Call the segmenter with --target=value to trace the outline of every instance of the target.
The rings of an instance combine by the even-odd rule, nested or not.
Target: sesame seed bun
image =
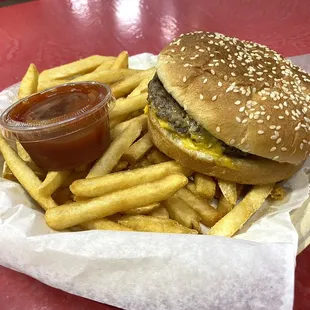
[[[288,179],[300,169],[301,165],[296,165],[276,162],[271,160],[258,157],[250,158],[239,158],[229,157],[229,165],[219,165],[213,157],[209,154],[195,150],[191,150],[184,147],[180,139],[179,139],[167,130],[161,127],[159,122],[153,111],[149,110],[148,113],[148,127],[151,138],[154,144],[164,153],[177,161],[183,165],[201,173],[209,175],[218,178],[242,184],[251,184],[255,185],[260,184],[266,184],[280,181]]]
[[[296,169],[290,165],[275,165],[275,170],[271,167],[272,161],[299,165],[308,157],[310,149],[310,76],[277,53],[262,45],[240,40],[215,33],[201,32],[193,32],[181,36],[161,51],[157,64],[157,74],[164,87],[185,111],[191,117],[214,136],[225,143],[245,152],[272,160],[263,161],[258,164],[250,163],[244,166],[242,160],[236,159],[242,168],[248,169],[248,173],[253,173],[253,177],[249,175],[241,178],[244,183],[255,178],[261,177],[260,184],[266,180],[279,179],[280,175],[286,178],[292,175]],[[155,122],[151,122],[155,128],[153,137],[158,143],[160,135],[167,138],[167,134],[158,129]],[[176,148],[173,152],[181,162],[181,157],[191,153],[182,151],[174,144],[172,145]],[[186,156],[188,160],[194,157],[200,160],[200,154]],[[210,170],[210,174],[218,177],[215,167]],[[238,178],[231,175],[230,180],[241,182]],[[202,167],[203,159],[199,164],[199,170],[207,170]],[[227,175],[231,173],[224,169],[221,173]],[[284,170],[276,172],[278,168]],[[170,154],[169,150],[163,152]],[[159,144],[155,143],[160,149]],[[269,175],[273,173],[274,177]]]

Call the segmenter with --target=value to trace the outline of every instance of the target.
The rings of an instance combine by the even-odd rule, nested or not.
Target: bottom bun
[[[244,158],[239,158],[227,156],[230,162],[229,167],[218,165],[210,155],[200,151],[188,149],[184,147],[180,139],[171,134],[169,131],[161,127],[154,113],[149,110],[148,117],[148,125],[151,138],[157,148],[171,158],[182,164],[182,165],[200,173],[215,177],[221,179],[242,184],[253,184],[251,185],[265,184],[277,182],[288,179],[294,175],[301,167],[302,165],[295,165],[286,163],[282,163],[258,157]]]

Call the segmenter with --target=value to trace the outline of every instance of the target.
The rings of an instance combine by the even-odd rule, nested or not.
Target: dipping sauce
[[[108,147],[110,143],[110,133],[108,112],[114,102],[110,89],[105,84],[94,82],[81,82],[79,83],[70,83],[61,85],[30,96],[19,101],[9,108],[2,114],[0,122],[1,123],[3,136],[9,140],[18,140],[29,154],[34,162],[40,167],[49,170],[69,170],[94,161],[100,157]]]

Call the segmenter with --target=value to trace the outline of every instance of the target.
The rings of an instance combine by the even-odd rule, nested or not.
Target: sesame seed
[[[266,117],[268,121],[270,120],[271,116],[270,115],[266,115],[268,116]]]
[[[205,52],[205,50],[203,49],[199,49],[199,52]]]
[[[240,117],[236,117],[236,121],[239,123],[241,123],[241,121]]]
[[[233,76],[235,76],[237,75],[233,72],[231,72],[232,77]]]
[[[281,151],[287,151],[287,148],[285,147],[281,147]]]
[[[270,137],[271,140],[275,140],[279,137],[276,135],[274,135]]]
[[[240,105],[241,101],[238,100],[233,103],[236,105]]]
[[[280,124],[279,126],[278,126],[274,129],[279,130],[281,129],[281,128]]]
[[[302,143],[300,143],[300,150],[303,150],[304,144]]]
[[[216,132],[220,133],[220,131],[221,131],[219,126],[217,127],[216,128]]]
[[[215,72],[212,68],[211,70],[211,74],[214,75],[215,75]]]
[[[181,56],[181,60],[184,60],[186,58],[182,57]]]
[[[227,81],[228,79],[227,75],[224,75],[224,80]]]
[[[239,108],[239,112],[243,112],[245,109],[245,107],[243,106]]]
[[[273,160],[278,160],[279,158],[279,156],[275,156],[274,158],[273,156]]]
[[[204,78],[203,83],[204,84],[209,80],[206,78]]]
[[[261,124],[265,121],[262,120],[257,120],[257,123]]]
[[[290,114],[288,110],[285,110],[285,113],[288,117]]]
[[[278,138],[276,142],[276,144],[277,144],[281,143],[282,139],[280,138]]]
[[[187,67],[191,65],[187,63],[182,66]]]
[[[218,82],[218,87],[221,87],[223,85],[222,82]]]
[[[281,115],[277,117],[280,119],[284,119],[284,116]]]
[[[201,93],[199,96],[201,101],[202,99],[203,101],[204,97]]]
[[[276,126],[275,125],[271,125],[269,128],[273,130],[274,129],[276,129]]]
[[[173,49],[169,50],[173,53],[176,51]]]
[[[248,122],[248,119],[247,118],[242,120],[242,124],[244,124]]]
[[[276,149],[276,147],[272,147],[270,150],[270,152],[274,152]]]
[[[187,77],[185,76],[183,76],[183,82],[185,83],[187,79]]]
[[[231,144],[231,145],[235,143],[235,139],[231,139],[229,143]]]
[[[184,45],[181,49],[181,52],[185,51],[186,47]]]
[[[243,144],[245,142],[245,138],[242,138],[241,140],[241,144]]]
[[[215,101],[217,99],[217,95],[215,95],[210,99],[213,101]]]
[[[258,134],[260,135],[264,134],[264,131],[262,130],[258,130]]]

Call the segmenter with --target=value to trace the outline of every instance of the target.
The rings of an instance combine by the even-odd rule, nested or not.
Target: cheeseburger
[[[290,178],[301,166],[308,156],[310,147],[310,75],[305,72],[277,53],[263,45],[225,36],[221,34],[198,31],[181,35],[161,51],[158,58],[155,75],[149,84],[148,126],[151,137],[155,145],[165,154],[195,171],[229,181],[245,184],[262,184],[276,182]]]

